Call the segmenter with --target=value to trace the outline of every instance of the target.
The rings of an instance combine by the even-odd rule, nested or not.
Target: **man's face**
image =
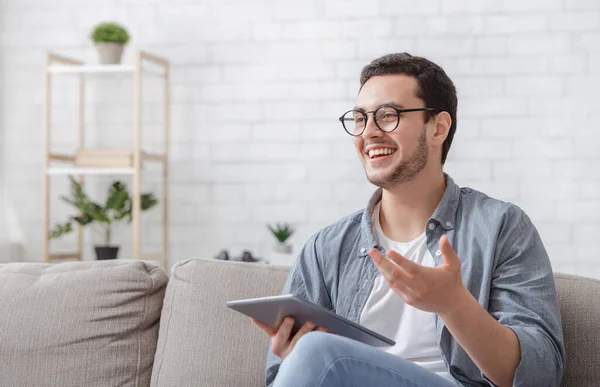
[[[429,151],[424,112],[409,112],[400,114],[400,120],[397,127],[394,131],[387,133],[380,130],[374,122],[373,115],[369,112],[367,123],[363,134],[354,138],[355,148],[364,167],[368,179],[372,184],[384,188],[389,188],[412,180],[424,168],[427,163]],[[366,111],[373,111],[383,105],[389,105],[402,109],[420,108],[425,107],[425,103],[414,95],[417,85],[416,78],[405,75],[372,76],[363,86],[356,100],[356,108]]]

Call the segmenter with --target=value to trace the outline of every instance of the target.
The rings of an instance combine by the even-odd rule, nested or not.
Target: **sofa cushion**
[[[63,387],[100,386],[127,386],[144,387],[149,385],[158,331],[158,323],[165,289],[168,278],[164,270],[156,265],[139,261],[116,260],[112,261],[69,262],[53,264],[33,263],[13,263],[0,265],[0,353],[0,386],[59,386]]]
[[[565,274],[557,273],[555,277],[557,286],[566,351],[566,364],[562,387],[595,386],[600,379],[600,280]]]
[[[265,386],[265,365],[269,339],[265,333],[253,324],[249,318],[226,307],[227,300],[274,295],[280,294],[289,271],[288,267],[250,263],[192,259],[180,263],[174,266],[165,297],[151,385],[155,387],[176,387],[197,386],[227,387],[240,386],[251,387]]]

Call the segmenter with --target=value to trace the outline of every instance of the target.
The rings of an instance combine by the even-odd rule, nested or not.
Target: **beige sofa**
[[[163,269],[147,262],[123,260],[100,262],[65,263],[50,265],[31,263],[15,263],[0,265],[0,387],[146,386],[163,387],[207,386],[214,387],[263,386],[265,358],[268,342],[266,336],[245,317],[228,309],[224,302],[233,299],[279,294],[288,273],[289,268],[259,264],[193,259],[176,264],[169,278]],[[563,386],[600,386],[600,280],[556,274],[567,350],[567,363]]]

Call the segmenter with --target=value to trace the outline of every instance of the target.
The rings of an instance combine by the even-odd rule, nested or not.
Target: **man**
[[[528,216],[517,206],[491,198],[471,188],[460,188],[442,171],[456,128],[457,95],[453,83],[439,66],[423,58],[403,53],[386,55],[373,61],[362,70],[355,108],[340,117],[344,130],[350,134],[369,181],[378,187],[366,209],[346,217],[316,233],[305,245],[290,273],[283,292],[296,294],[396,341],[396,346],[379,349],[336,335],[323,332],[327,329],[306,323],[294,337],[290,337],[291,321],[285,321],[277,330],[254,321],[272,337],[267,361],[266,384],[275,387],[422,386],[558,386],[562,378],[565,356],[558,304],[550,261],[537,231]]]

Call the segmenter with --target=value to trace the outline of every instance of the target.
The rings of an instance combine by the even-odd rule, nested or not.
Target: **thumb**
[[[459,259],[449,241],[447,235],[443,235],[440,239],[440,249],[444,258],[444,264],[451,266],[456,266],[460,267],[461,263]]]

